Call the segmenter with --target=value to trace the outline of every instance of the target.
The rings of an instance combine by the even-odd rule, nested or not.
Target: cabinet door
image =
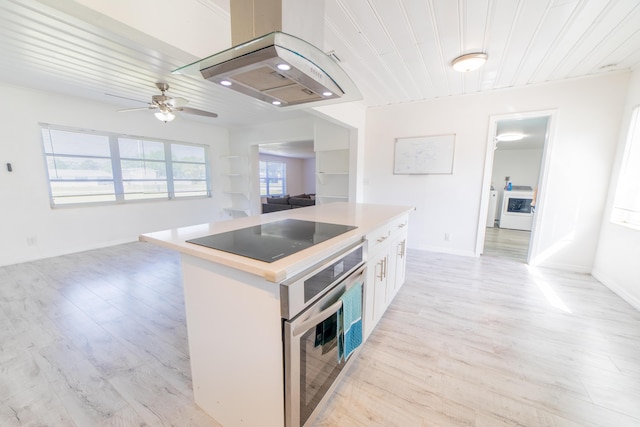
[[[367,300],[365,314],[365,339],[369,336],[382,316],[386,308],[389,256],[387,252],[383,252],[371,259],[368,264],[367,279]]]
[[[407,234],[402,232],[402,235],[395,239],[392,245],[392,253],[390,254],[391,258],[392,270],[389,274],[390,277],[388,285],[388,290],[387,295],[388,299],[387,304],[390,304],[400,288],[405,283],[406,263],[406,244]]]

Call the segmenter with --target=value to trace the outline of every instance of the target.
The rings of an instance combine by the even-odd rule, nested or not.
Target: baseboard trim
[[[427,246],[421,245],[417,246],[409,246],[408,249],[413,249],[417,250],[424,251],[454,255],[469,257],[477,257],[474,251],[452,249],[440,247]]]
[[[632,295],[626,291],[624,287],[619,284],[614,280],[610,277],[597,269],[594,269],[591,274],[595,278],[613,292],[632,306],[637,310],[640,311],[640,299]]]

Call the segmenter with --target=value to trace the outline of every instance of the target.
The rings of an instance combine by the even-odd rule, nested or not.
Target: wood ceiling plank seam
[[[338,51],[345,53],[347,57],[351,58],[349,62],[341,65],[347,74],[351,76],[354,81],[358,81],[358,88],[364,96],[366,103],[372,102],[377,103],[373,98],[384,98],[387,96],[381,95],[381,92],[389,91],[388,95],[391,95],[390,90],[384,83],[381,73],[374,72],[370,73],[366,76],[362,76],[357,70],[349,66],[350,63],[369,63],[361,54],[364,50],[359,50],[348,41],[354,38],[349,39],[342,37],[338,29],[330,18],[325,18],[325,37],[328,41],[333,36],[335,40],[333,48],[339,43]],[[369,83],[373,77],[377,83],[375,85]]]
[[[584,44],[584,40],[595,31],[600,22],[604,20],[614,6],[615,6],[616,0],[610,0],[605,7],[600,10],[595,19],[591,20],[589,24],[574,42],[566,51],[567,52],[551,71],[548,75],[547,79],[554,79],[559,77],[555,76],[561,76],[560,78],[564,78],[568,76],[568,71],[564,70],[571,67],[570,62],[571,59],[576,57],[580,46]]]
[[[635,52],[640,51],[636,46],[640,45],[640,28],[636,28],[632,26],[627,26],[619,31],[632,31],[631,34],[623,34],[616,37],[617,41],[612,41],[611,38],[600,46],[600,50],[604,52],[604,56],[600,55],[593,55],[586,64],[581,73],[591,73],[608,72],[632,68],[624,64],[633,64],[629,60]]]
[[[335,4],[339,7],[343,14],[353,26],[355,30],[358,35],[364,42],[371,51],[375,53],[376,57],[380,55],[376,48],[366,35],[364,30],[361,26],[358,21],[353,14],[346,5],[343,0],[336,0]]]
[[[491,56],[492,60],[488,61],[482,68],[483,76],[487,76],[481,87],[485,90],[495,89],[498,81],[498,75],[507,55],[509,37],[512,31],[519,4],[508,0],[496,0],[490,11],[489,22],[487,25],[487,51]]]
[[[569,76],[583,75],[585,72],[576,71],[580,68],[590,59],[596,57],[596,52],[604,45],[623,29],[625,23],[631,21],[632,25],[637,22],[640,22],[634,14],[640,12],[640,3],[637,3],[633,9],[626,14],[624,18],[615,25],[611,29],[604,37],[598,37],[598,42],[594,45],[592,45],[588,52],[569,72]]]
[[[67,60],[62,62],[58,60],[54,61],[51,60],[50,51],[45,47],[41,48],[29,50],[30,54],[30,64],[40,66],[38,68],[49,75],[53,68],[59,72],[55,75],[59,78],[64,79],[71,73],[77,76],[91,76],[96,79],[104,81],[104,75],[113,75],[110,73],[105,73],[105,67],[96,68],[94,65],[71,57]],[[148,84],[150,80],[154,80],[153,75],[144,76],[139,69],[133,74],[127,74],[119,72],[118,75],[122,81],[137,85]],[[8,53],[13,52],[18,56],[24,56],[24,50],[17,51],[12,47],[5,47],[5,59]],[[117,82],[111,79],[112,84]],[[75,67],[69,67],[71,63]],[[128,86],[121,86],[124,88],[130,87]],[[114,85],[113,89],[118,89]],[[114,71],[119,71],[115,68]]]
[[[57,79],[55,88],[50,88],[49,82],[44,83],[40,86],[42,90],[57,92],[61,92],[58,89],[62,86],[66,86],[73,87],[78,85],[79,82],[83,87],[83,96],[92,91],[98,94],[103,94],[103,86],[96,84],[96,80],[92,78],[87,78],[87,76],[83,74],[75,74],[71,75],[66,75],[69,77],[65,79]],[[21,75],[25,73],[25,70],[20,66],[16,67],[13,67],[17,74]],[[10,67],[12,64],[5,64],[4,67]],[[32,72],[32,70],[27,70],[26,72]],[[79,95],[71,95],[75,97]]]
[[[562,61],[566,61],[568,54],[578,42],[589,26],[602,12],[601,5],[589,0],[579,0],[579,2],[567,23],[558,36],[557,41],[552,50],[547,53],[544,61],[539,64],[539,69],[536,74],[536,81],[541,82],[550,81],[555,68],[560,65]]]
[[[517,22],[521,12],[523,3],[522,0],[518,0],[516,8],[514,12],[514,16],[511,22],[510,28],[507,35],[505,39],[504,48],[501,55],[499,59],[499,64],[497,68],[496,75],[494,79],[494,83],[493,88],[500,87],[499,83],[504,72],[504,66],[505,58],[507,57],[506,53],[508,52],[512,35],[517,25]]]
[[[355,40],[363,45],[361,49],[354,47],[351,51],[353,55],[350,61],[355,63],[355,58],[359,64],[369,64],[369,69],[377,71],[369,73],[367,76],[362,76],[357,71],[353,69],[346,63],[344,67],[347,72],[354,77],[357,76],[361,78],[353,79],[361,81],[369,79],[372,75],[379,81],[378,90],[388,90],[389,95],[393,95],[391,89],[385,79],[387,76],[377,70],[381,66],[379,57],[364,41],[364,39],[358,36],[350,38],[348,37],[341,37],[341,33],[337,30],[338,26],[333,24],[332,17],[328,16],[324,19],[327,27],[325,30],[325,38],[327,35],[327,29],[338,35],[338,39],[346,46],[354,46],[346,40]],[[370,52],[370,58],[364,57]],[[342,16],[348,19],[350,19],[346,16]]]
[[[465,53],[480,52],[486,52],[485,43],[485,38],[488,13],[491,0],[465,0],[462,4],[460,13],[464,18],[464,22],[460,28],[464,27],[461,33],[461,38],[462,44],[461,51]],[[465,94],[479,91],[482,76],[483,68],[481,68],[477,71],[472,73],[466,73],[463,77],[463,86]],[[485,19],[479,19],[483,15]]]
[[[58,33],[51,34],[46,32],[38,27],[33,25],[33,21],[27,20],[24,25],[19,25],[14,34],[24,35],[27,41],[10,36],[16,40],[20,40],[24,44],[33,43],[37,40],[48,45],[49,52],[68,52],[72,51],[85,60],[91,58],[103,61],[103,63],[110,64],[109,58],[122,64],[132,72],[138,72],[131,64],[133,58],[141,64],[147,65],[144,59],[138,55],[132,54],[127,54],[128,60],[123,59],[107,53],[110,49],[105,46],[100,47],[84,45],[73,41],[78,39],[74,35],[67,31],[60,31],[60,29],[55,29]],[[169,66],[164,66],[162,70],[164,72],[171,69],[177,64],[172,64]],[[69,35],[61,38],[60,33]],[[6,29],[12,27],[6,26],[2,27]]]
[[[530,74],[525,84],[530,84],[538,82],[545,82],[544,78],[539,77],[542,69],[547,61],[551,58],[554,52],[559,49],[560,41],[563,40],[564,36],[578,15],[583,9],[587,0],[579,0],[575,5],[568,17],[564,21],[564,23],[558,31],[551,42],[547,47],[545,51],[540,53],[539,59],[536,63],[534,70]]]
[[[501,64],[500,73],[496,79],[496,87],[513,87],[517,71],[521,66],[523,59],[530,51],[531,44],[535,34],[539,30],[540,22],[543,18],[552,0],[548,0],[544,2],[530,2],[524,1],[520,2],[515,19],[508,37],[507,44],[505,51],[505,57],[510,59]]]
[[[630,41],[633,39],[637,39],[640,35],[640,29],[632,35],[626,39],[624,43],[607,57],[607,62],[610,56],[621,51],[627,50],[629,53],[621,52],[618,57],[623,59],[614,60],[618,65],[618,69],[625,69],[634,70],[633,64],[638,64],[640,61],[640,48],[637,47],[640,43]],[[633,59],[637,57],[639,59]]]
[[[82,66],[86,67],[92,65],[94,69],[99,66],[101,70],[117,71],[123,74],[127,74],[121,70],[127,70],[132,74],[139,75],[141,67],[135,68],[128,67],[132,64],[122,61],[120,62],[128,68],[117,67],[118,64],[108,63],[108,66],[98,65],[86,60],[87,56],[80,52],[73,51],[60,44],[55,43],[56,38],[52,38],[53,43],[49,43],[42,39],[31,38],[21,43],[22,49],[20,53],[24,56],[25,52],[37,53],[43,57],[50,58],[52,62],[66,62],[78,66]],[[5,40],[17,40],[12,33],[7,34],[6,31],[3,36]],[[74,52],[78,54],[75,56],[70,56]],[[0,30],[0,34],[2,34],[3,30]]]
[[[390,41],[393,50],[398,57],[402,59],[402,61],[398,61],[398,68],[402,68],[406,77],[410,81],[413,88],[407,88],[406,83],[400,85],[406,97],[415,101],[415,97],[412,99],[412,94],[419,92],[422,97],[422,92],[413,75],[410,71],[408,66],[406,65],[407,61],[406,57],[403,55],[399,47],[395,41],[399,37],[393,37],[380,13],[371,0],[367,0],[376,18],[379,22],[381,27]],[[406,28],[409,24],[407,20],[401,23],[396,23],[401,27]],[[396,79],[400,77],[397,72],[392,72]],[[399,0],[395,0],[395,4],[401,8]],[[389,13],[384,15],[388,17]],[[387,63],[390,61],[384,61]],[[389,2],[389,0],[384,1]]]
[[[366,29],[358,22],[356,20],[353,14],[342,0],[337,0],[337,3],[341,8],[344,14],[348,17],[349,21],[353,23],[356,22],[356,27],[358,30],[359,37],[362,37],[365,43],[374,54],[376,56],[377,60],[376,66],[372,68],[378,70],[382,69],[387,77],[384,83],[387,86],[393,83],[394,88],[392,92],[396,97],[399,92],[405,92],[402,84],[398,79],[397,74],[392,71],[388,62],[383,60],[379,51],[368,35]],[[367,2],[367,6],[370,7],[368,0],[362,0]]]
[[[449,80],[449,76],[447,72],[446,65],[447,61],[445,60],[444,55],[440,33],[440,29],[438,25],[438,19],[436,15],[435,8],[433,2],[435,0],[428,0],[427,3],[428,4],[429,16],[431,21],[431,25],[434,31],[434,43],[438,56],[442,74],[444,76],[445,86],[447,93],[451,93],[450,85]]]
[[[61,64],[52,62],[46,57],[40,57],[35,53],[31,60],[32,68],[37,68],[41,73],[50,75],[50,81],[65,82],[81,82],[86,86],[95,81],[105,82],[104,75],[101,71],[91,70],[81,67],[71,68],[66,64]],[[134,77],[130,76],[126,79],[119,81],[109,79],[110,88],[117,92],[118,88],[127,91],[133,83],[137,86],[141,86],[154,79],[150,76],[146,78],[139,73]],[[4,53],[6,59],[11,50],[6,49]],[[24,61],[19,61],[23,66],[24,72]],[[4,65],[8,64],[5,60]]]
[[[488,62],[492,60],[493,53],[489,52],[488,44],[489,38],[489,31],[488,31],[491,19],[496,2],[495,0],[488,0],[485,16],[484,24],[484,28],[482,42],[482,52],[487,53],[488,57]],[[488,73],[487,71],[487,67],[483,66],[477,76],[477,81],[476,86],[480,92],[488,89],[485,87],[489,81],[487,77]]]
[[[547,4],[537,24],[533,33],[529,38],[524,51],[510,82],[510,86],[514,86],[520,75],[524,67],[526,60],[532,52],[532,48],[535,44],[538,38],[551,11],[553,7],[553,0],[550,0]]]
[[[380,56],[393,50],[392,44],[379,16],[376,16],[375,9],[369,0],[351,0],[344,3],[353,19],[358,21],[358,28],[362,31],[362,35],[371,46],[373,51]]]
[[[434,25],[429,4],[428,2],[417,2],[404,0],[403,7],[406,12],[406,18],[410,25],[412,37],[415,39],[416,47],[420,57],[424,64],[425,73],[428,73],[429,86],[424,88],[427,92],[427,99],[435,97],[445,96],[448,89],[444,91],[440,88],[446,85],[445,72],[439,60],[441,56],[437,48],[439,44],[436,39],[435,35],[437,31],[433,26]],[[445,81],[445,84],[440,84],[441,81]]]
[[[379,102],[371,100],[372,92],[368,92],[361,82],[370,80],[372,76],[377,80],[378,84],[374,89],[373,85],[369,85],[375,92],[377,98],[391,97],[395,101],[397,97],[387,79],[389,78],[381,67],[379,55],[371,48],[366,39],[360,36],[360,28],[353,25],[352,19],[337,2],[327,4],[330,6],[326,9],[325,20],[326,27],[325,32],[325,40],[331,30],[336,36],[336,40],[344,45],[351,48],[344,53],[351,53],[351,55],[345,55],[350,58],[349,63],[362,65],[367,63],[367,69],[377,71],[374,73],[368,73],[364,75],[359,70],[343,64],[345,69],[354,80],[359,82],[360,89],[366,96],[366,102],[373,102],[376,104]],[[345,27],[350,33],[345,34]],[[345,25],[346,21],[350,24]]]
[[[360,59],[358,51],[339,34],[338,30],[330,19],[325,17],[325,42],[329,43],[332,49],[339,52],[343,56],[350,58],[350,62],[355,61],[359,63]],[[360,90],[366,103],[368,103],[373,93],[378,93],[379,88],[375,89],[367,84],[369,79],[363,78],[358,71],[353,69],[348,63],[340,65],[351,78],[355,82],[357,82],[358,90]],[[378,73],[371,73],[372,76],[376,77]]]
[[[109,51],[117,51],[112,47],[124,47],[129,41],[115,34],[110,33],[65,15],[58,11],[46,9],[36,9],[25,5],[21,5],[25,11],[13,11],[14,16],[22,18],[22,21],[16,22],[18,33],[24,33],[27,27],[39,34],[51,35],[38,27],[43,27],[47,28],[49,33],[57,35],[56,39],[65,40],[72,44],[79,45],[75,40],[81,40],[90,41],[95,45],[101,46]],[[146,53],[146,56],[157,57],[162,57],[166,55],[146,48],[136,51],[136,55],[127,54],[131,58],[138,59],[142,53]],[[116,43],[114,39],[122,40],[122,43]],[[98,40],[102,40],[102,44],[95,43]],[[82,38],[75,32],[81,32]],[[128,47],[129,52],[132,49]]]
[[[421,50],[418,45],[418,41],[414,29],[414,27],[411,23],[407,9],[405,5],[404,1],[400,0],[399,3],[404,22],[405,22],[408,30],[408,33],[411,39],[411,43],[416,52],[416,54],[419,60],[423,73],[422,73],[427,84],[427,92],[421,91],[423,99],[427,97],[429,93],[432,93],[434,84],[431,78],[431,74],[427,67],[426,62]]]

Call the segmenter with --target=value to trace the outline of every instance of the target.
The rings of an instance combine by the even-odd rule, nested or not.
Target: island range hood
[[[282,108],[312,103],[315,105],[356,100],[361,99],[361,95],[355,85],[334,59],[313,45],[298,37],[279,31],[274,31],[267,34],[257,37],[173,71],[173,73],[200,76],[214,83]],[[233,8],[232,10],[232,28],[234,24]]]

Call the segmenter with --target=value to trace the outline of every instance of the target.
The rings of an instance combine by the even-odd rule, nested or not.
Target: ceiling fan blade
[[[182,111],[189,114],[198,115],[202,116],[215,118],[218,117],[218,114],[197,109],[188,107],[179,107],[181,108],[176,108],[177,111]]]
[[[176,108],[182,107],[186,105],[189,101],[183,98],[179,97],[175,97],[167,101],[167,104],[169,104]]]
[[[136,99],[126,97],[118,95],[107,93],[105,93],[105,95],[119,98],[133,101],[143,103],[148,103],[147,101],[143,101]]]
[[[154,106],[143,107],[135,108],[131,108],[118,110],[118,112],[126,112],[135,111],[148,110],[152,110],[157,108],[158,107],[154,105]]]

